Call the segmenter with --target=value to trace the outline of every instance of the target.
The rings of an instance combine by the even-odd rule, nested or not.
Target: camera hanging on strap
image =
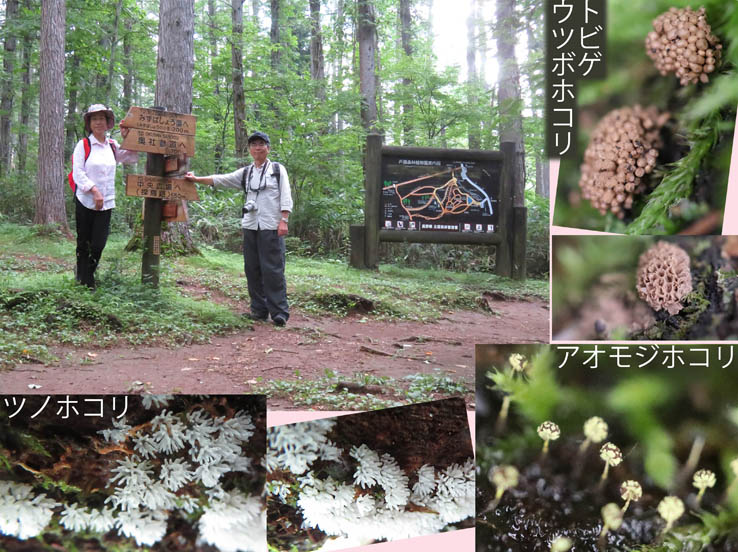
[[[242,216],[244,216],[250,212],[255,211],[259,208],[256,203],[256,199],[249,200],[248,195],[249,191],[255,191],[257,199],[260,191],[266,187],[266,183],[264,181],[266,166],[264,168],[260,180],[259,186],[254,190],[250,186],[251,180],[255,167],[253,163],[242,171],[241,185],[245,198],[245,203],[242,209]],[[272,175],[276,180],[281,193],[281,168],[279,163],[269,161],[272,167]],[[247,190],[247,181],[249,183],[249,187]]]

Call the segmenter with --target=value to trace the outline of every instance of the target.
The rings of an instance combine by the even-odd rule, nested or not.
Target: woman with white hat
[[[117,163],[135,163],[138,158],[137,152],[120,149],[117,143],[107,136],[107,132],[115,127],[115,118],[112,110],[101,104],[93,104],[83,114],[86,137],[78,142],[73,152],[73,179],[76,186],[75,193],[75,207],[77,234],[77,243],[76,256],[77,261],[76,278],[78,282],[92,289],[95,288],[95,272],[108,237],[110,228],[111,211],[115,206],[115,175]],[[128,134],[128,129],[121,126],[121,133],[124,138]]]

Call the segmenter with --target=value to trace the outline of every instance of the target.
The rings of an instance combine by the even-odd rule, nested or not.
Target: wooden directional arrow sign
[[[123,121],[124,125],[129,127],[175,134],[194,136],[196,133],[196,117],[192,115],[181,114],[173,112],[163,111],[138,107],[131,107]]]
[[[194,156],[195,146],[195,134],[196,120],[195,116],[137,107],[131,107],[121,124],[131,129],[121,145],[124,149],[169,155],[185,154],[190,157]]]
[[[176,178],[160,177],[148,175],[128,175],[126,183],[126,195],[131,196],[176,200],[178,199],[199,200],[195,184],[183,178]]]

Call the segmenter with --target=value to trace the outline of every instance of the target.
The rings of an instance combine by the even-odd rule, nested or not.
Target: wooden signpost
[[[133,196],[173,200],[183,199],[190,200],[199,200],[199,198],[195,184],[183,178],[165,177],[160,177],[149,175],[128,175],[126,183],[126,196]]]
[[[142,281],[158,288],[159,274],[159,259],[161,248],[161,228],[163,199],[177,203],[176,215],[163,220],[186,221],[186,204],[182,200],[199,200],[195,184],[183,178],[165,177],[165,173],[177,172],[180,166],[186,166],[186,158],[194,155],[196,117],[191,115],[169,112],[159,108],[131,107],[120,125],[130,129],[121,146],[127,150],[147,152],[146,175],[128,175],[126,183],[126,195],[144,197],[142,276]]]
[[[194,156],[195,150],[195,134],[196,120],[195,116],[138,107],[131,107],[121,124],[131,129],[121,145],[124,149],[169,155],[177,155],[184,154],[190,157]]]

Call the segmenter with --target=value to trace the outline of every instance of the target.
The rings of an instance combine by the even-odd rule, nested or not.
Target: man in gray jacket
[[[249,152],[253,159],[253,163],[228,174],[199,177],[190,172],[185,175],[188,180],[217,187],[243,189],[245,195],[242,220],[244,261],[245,272],[251,301],[249,318],[265,322],[270,315],[275,326],[284,326],[289,317],[284,271],[285,263],[285,252],[284,237],[288,232],[288,221],[293,205],[288,175],[283,166],[268,159],[270,148],[270,139],[264,132],[254,132],[248,139]]]

